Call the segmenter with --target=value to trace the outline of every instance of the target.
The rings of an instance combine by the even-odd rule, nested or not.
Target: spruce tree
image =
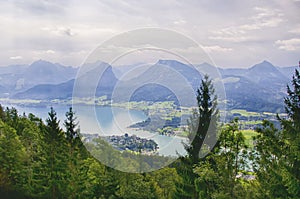
[[[6,197],[13,197],[11,194],[16,191],[22,191],[21,186],[23,180],[20,175],[20,174],[24,168],[24,157],[26,156],[25,149],[21,142],[19,137],[16,132],[16,130],[7,124],[0,120],[0,166],[1,164],[0,173],[0,197],[5,197],[5,193],[8,194]]]
[[[47,183],[48,190],[47,197],[52,198],[62,198],[64,193],[66,189],[66,167],[67,169],[66,162],[66,144],[63,132],[59,125],[59,121],[57,118],[56,113],[51,106],[50,112],[48,113],[49,117],[46,120],[46,125],[47,123],[46,130],[45,141],[47,145],[46,148],[46,153],[47,165],[44,166],[47,168],[48,178],[48,185]]]
[[[87,156],[87,152],[80,138],[78,123],[76,120],[75,112],[72,110],[72,106],[68,109],[70,110],[65,113],[66,118],[64,122],[65,129],[65,136],[67,144],[68,149],[67,158],[67,163],[68,173],[67,179],[68,183],[66,192],[70,198],[75,198],[82,195],[85,188],[85,182],[87,178],[86,173],[86,169],[84,165],[84,160]]]
[[[206,74],[201,82],[200,88],[197,91],[197,103],[198,107],[188,121],[188,144],[185,144],[185,148],[188,154],[184,157],[181,157],[179,162],[176,163],[177,171],[182,178],[182,182],[177,184],[177,190],[175,194],[175,198],[199,198],[195,186],[195,180],[197,176],[193,171],[194,166],[202,159],[202,154],[204,148],[207,150],[212,150],[214,142],[216,138],[217,120],[218,116],[217,101],[217,97],[214,92],[215,92],[212,81]]]
[[[72,108],[71,106],[69,109],[70,110],[65,113],[66,118],[64,122],[64,125],[66,129],[65,134],[66,139],[72,150],[77,150],[77,151],[82,157],[83,158],[87,158],[88,156],[88,152],[85,147],[81,139],[80,132],[79,123],[75,120],[77,120],[77,116],[76,118],[75,113]]]
[[[42,167],[44,162],[43,152],[44,148],[42,133],[38,125],[25,116],[26,117],[20,117],[18,123],[18,129],[16,129],[22,143],[25,148],[26,154],[24,158],[24,169],[20,173],[20,177],[21,175],[23,180],[22,185],[23,189],[26,194],[32,197],[40,197],[44,196],[45,192],[45,188],[43,184],[47,179],[43,172],[44,172],[44,168]],[[30,117],[33,118],[33,116]]]
[[[77,129],[75,128],[79,125],[78,124],[76,121],[75,113],[73,112],[72,107],[70,107],[68,112],[66,112],[66,120],[64,121],[64,125],[66,129],[66,131],[65,133],[67,141],[72,145],[74,145],[76,138],[79,138],[79,129]]]
[[[215,91],[213,86],[212,81],[206,74],[201,82],[200,88],[197,91],[197,97],[198,111],[194,111],[193,115],[191,117],[188,122],[189,130],[188,138],[189,144],[185,145],[185,148],[188,154],[189,159],[195,164],[200,160],[201,153],[203,148],[205,144],[208,150],[212,150],[214,142],[216,139],[217,119],[218,115],[217,102],[217,96],[215,95]]]

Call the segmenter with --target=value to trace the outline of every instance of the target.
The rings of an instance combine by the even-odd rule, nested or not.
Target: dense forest
[[[214,93],[212,81],[206,76],[202,81],[197,93],[198,108],[188,121],[189,131],[188,138],[190,143],[185,146],[187,154],[174,161],[172,158],[153,155],[145,165],[139,165],[138,161],[147,155],[125,152],[121,155],[107,145],[101,139],[95,140],[94,144],[85,146],[82,142],[75,113],[70,107],[63,122],[65,129],[60,128],[60,123],[55,111],[52,107],[48,114],[48,119],[44,122],[32,114],[19,114],[15,108],[0,108],[0,198],[7,198],[300,198],[300,74],[296,69],[291,86],[287,87],[287,96],[284,101],[287,117],[283,118],[278,117],[281,126],[278,130],[270,121],[264,121],[261,127],[256,130],[258,134],[253,139],[253,146],[247,145],[244,137],[239,128],[239,120],[235,119],[227,124],[218,124],[218,118],[217,99]],[[115,163],[116,167],[128,168],[128,171],[137,165],[143,167],[151,167],[155,164],[159,165],[173,162],[167,166],[153,172],[143,173],[143,168],[138,173],[123,172],[107,167],[96,159],[94,153],[111,161],[115,160],[117,156],[125,161]],[[89,151],[94,151],[93,157]]]

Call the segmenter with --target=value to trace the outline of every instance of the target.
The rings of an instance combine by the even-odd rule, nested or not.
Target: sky
[[[264,60],[268,60],[276,66],[296,66],[300,58],[300,0],[200,0],[175,1],[171,0],[152,1],[142,0],[115,1],[107,0],[88,0],[84,1],[76,0],[9,0],[0,2],[0,66],[15,64],[29,64],[36,60],[41,59],[66,65],[79,66],[84,63],[91,52],[104,42],[115,36],[128,31],[149,27],[166,29],[178,32],[195,41],[203,48],[217,66],[225,68],[236,68],[249,67]],[[190,59],[196,61],[197,53],[188,51]],[[141,62],[144,60],[130,60],[134,62]]]

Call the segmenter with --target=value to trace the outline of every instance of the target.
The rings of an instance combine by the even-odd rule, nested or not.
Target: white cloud
[[[277,60],[292,60],[299,57],[299,50],[296,45],[284,43],[287,38],[295,38],[300,34],[299,7],[295,0],[284,1],[278,0],[271,0],[267,2],[259,0],[243,1],[231,0],[223,4],[216,0],[204,1],[193,0],[188,3],[183,3],[179,1],[167,0],[158,2],[152,1],[130,1],[130,3],[122,1],[96,0],[81,1],[77,0],[54,1],[30,0],[15,0],[11,1],[0,1],[0,25],[1,29],[0,48],[0,65],[14,64],[17,60],[8,58],[15,55],[22,55],[20,62],[28,63],[41,58],[71,65],[78,65],[83,62],[90,52],[101,44],[117,34],[136,29],[147,27],[167,28],[185,34],[200,44],[204,43],[207,51],[212,52],[218,52],[217,61],[229,66],[244,66],[251,61],[248,56],[252,56],[251,63],[268,58],[271,62],[273,56]],[[192,49],[185,49],[184,56],[195,57],[197,63],[201,63],[198,59],[199,53]],[[239,51],[239,56],[228,58],[230,51]],[[278,41],[274,48],[274,42],[278,40]],[[292,52],[285,49],[294,50]]]
[[[19,60],[24,58],[21,56],[13,56],[9,58],[12,60]]]
[[[176,25],[181,25],[186,24],[186,21],[182,19],[178,20],[177,20],[172,23]]]
[[[49,32],[55,35],[60,36],[73,36],[77,33],[73,33],[75,32],[69,27],[59,26],[48,26],[46,27],[42,27],[41,30],[47,32]]]
[[[246,31],[238,27],[228,27],[230,28],[226,28],[216,31],[212,31],[212,36],[209,36],[209,39],[214,40],[218,40],[232,42],[241,42],[246,41],[251,39],[251,37],[245,35]],[[248,26],[247,28],[249,28]]]
[[[255,7],[254,10],[256,10],[258,13],[254,16],[251,18],[254,20],[254,24],[256,24],[259,28],[270,27],[277,27],[280,23],[284,21],[283,19],[284,15],[281,10],[277,9],[273,9],[261,7]]]
[[[232,26],[224,28],[220,30],[214,31],[212,31],[212,36],[209,37],[209,39],[233,42],[238,42],[249,41],[253,39],[254,39],[254,37],[249,35],[251,35],[249,31],[260,30],[264,28],[270,28],[279,26],[280,23],[284,21],[282,18],[285,15],[278,9],[272,10],[272,9],[261,7],[255,7],[254,10],[256,12],[254,16],[248,18],[249,23],[245,23],[241,25]]]
[[[293,51],[300,50],[300,39],[298,38],[291,38],[293,39],[285,40],[277,40],[275,43],[275,45],[277,45],[279,49],[287,51]]]
[[[55,51],[53,50],[47,50],[46,53],[49,54],[55,54]]]
[[[300,27],[296,28],[295,28],[288,31],[290,33],[296,34],[300,34]],[[299,1],[300,3],[300,0]]]
[[[216,45],[212,46],[202,46],[205,51],[212,52],[229,52],[233,50],[232,48],[227,48]]]
[[[280,9],[274,9],[262,7],[256,7],[253,9],[257,12],[256,15],[250,18],[251,19],[253,20],[252,24],[257,26],[258,28],[259,29],[267,27],[276,27],[280,25],[280,23],[284,21],[283,19],[284,15]]]

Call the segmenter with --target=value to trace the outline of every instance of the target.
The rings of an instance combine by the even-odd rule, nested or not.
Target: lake
[[[154,140],[158,144],[159,148],[158,152],[162,155],[166,155],[177,156],[176,151],[180,154],[186,154],[182,142],[186,139],[179,137],[173,137],[165,136],[141,130],[133,129],[127,127],[133,124],[144,120],[148,118],[143,111],[135,110],[128,110],[124,108],[113,107],[105,106],[93,106],[77,105],[73,107],[76,114],[77,119],[79,123],[81,133],[87,133],[103,135],[107,136],[110,135],[123,135],[127,132],[130,136],[134,134],[140,137]],[[51,107],[36,107],[20,106],[12,105],[17,109],[20,114],[27,113],[25,114],[32,113],[44,120],[48,117],[48,113]],[[65,114],[68,110],[70,106],[62,105],[55,105],[54,103],[53,107],[57,113],[57,117],[59,118],[61,127],[64,128],[63,123],[65,119]],[[4,107],[7,106],[12,106],[10,105],[3,105]]]

